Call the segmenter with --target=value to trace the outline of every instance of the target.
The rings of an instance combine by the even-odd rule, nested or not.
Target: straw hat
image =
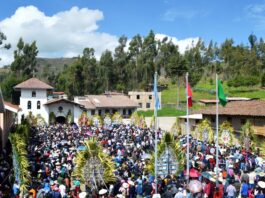
[[[216,182],[216,179],[212,177],[211,176],[209,180],[212,182]]]
[[[102,189],[99,191],[99,195],[103,195],[107,193],[108,191],[106,189]]]
[[[265,182],[263,181],[259,181],[258,184],[259,187],[261,188],[265,188]]]

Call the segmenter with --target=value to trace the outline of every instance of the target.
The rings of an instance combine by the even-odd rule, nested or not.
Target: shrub
[[[250,86],[253,86],[258,84],[259,82],[259,78],[254,76],[237,76],[233,79],[228,81],[227,84],[230,87],[248,86],[246,87]]]

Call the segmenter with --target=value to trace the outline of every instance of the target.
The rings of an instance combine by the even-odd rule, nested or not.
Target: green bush
[[[263,88],[265,85],[265,74],[264,72],[261,79],[261,84]]]
[[[228,81],[227,84],[230,87],[235,87],[244,86],[248,86],[246,87],[257,85],[259,82],[259,78],[254,76],[237,76],[233,79]]]

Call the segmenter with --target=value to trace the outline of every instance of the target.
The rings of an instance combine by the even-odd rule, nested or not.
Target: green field
[[[174,108],[164,108],[160,110],[158,110],[157,115],[160,117],[173,117],[178,116],[185,115],[185,111],[178,110]],[[147,111],[137,111],[138,115],[143,115],[145,117],[152,117],[154,115],[154,111],[153,110],[149,110]]]
[[[253,87],[239,87],[235,88],[233,87],[229,87],[225,84],[224,83],[224,88],[225,94],[229,97],[241,97],[256,98],[265,99],[265,90],[257,86]],[[215,86],[214,84],[212,85],[206,82],[200,82],[194,87],[192,87],[193,95],[193,101],[196,102],[202,99],[215,99]],[[168,86],[168,89],[163,91],[162,94],[162,104],[176,104],[177,102],[177,85],[172,85],[172,84]],[[185,102],[185,90],[184,86],[180,86],[180,92],[179,97],[181,102]]]
[[[177,103],[177,91],[178,89],[176,84],[170,84],[167,89],[162,91],[162,107],[166,107],[158,111],[158,116],[177,116],[185,114],[186,100],[185,92],[185,88],[182,84],[180,87],[179,99],[180,101],[180,107],[182,111],[176,109]],[[215,99],[215,84],[211,84],[207,81],[201,81],[194,87],[192,87],[193,97],[193,106],[191,110],[196,110],[204,107],[200,105],[197,102],[202,99]],[[241,97],[256,98],[265,99],[265,90],[257,86],[253,87],[228,87],[226,83],[224,83],[224,88],[225,94],[229,97]],[[147,111],[138,111],[139,114],[144,116],[149,117],[153,116],[153,110]]]

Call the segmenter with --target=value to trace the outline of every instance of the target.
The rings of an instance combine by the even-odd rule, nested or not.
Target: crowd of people
[[[154,131],[149,128],[140,128],[133,125],[118,124],[105,127],[96,127],[92,126],[78,127],[75,125],[64,125],[59,124],[55,125],[38,127],[33,129],[28,148],[32,181],[28,192],[27,197],[40,198],[44,197],[59,198],[71,197],[75,198],[90,197],[98,197],[147,198],[152,197],[155,193],[155,187],[158,187],[157,192],[162,197],[168,198],[193,197],[207,197],[212,198],[231,197],[265,197],[265,177],[263,159],[258,154],[246,150],[240,146],[235,146],[229,147],[221,146],[219,150],[219,167],[216,171],[215,150],[215,146],[206,142],[196,140],[190,137],[190,165],[189,180],[187,180],[187,174],[185,170],[179,172],[179,174],[169,175],[165,177],[159,176],[156,182],[153,174],[149,173],[146,168],[149,160],[149,154],[154,151],[154,139],[155,135]],[[72,173],[75,165],[74,162],[77,152],[83,149],[83,141],[95,136],[103,147],[103,151],[111,157],[115,163],[115,173],[117,181],[99,186],[91,186],[82,183],[78,177],[73,177]],[[181,151],[185,153],[186,145],[186,136],[175,137],[176,141],[180,141]],[[13,189],[13,196],[17,196],[19,192],[15,187],[20,185],[15,182]],[[2,172],[0,167],[0,178],[3,178],[8,172]],[[163,132],[158,130],[158,139],[161,139]]]
[[[11,194],[12,193],[11,188],[12,184],[11,186],[12,166],[12,159],[10,156],[10,150],[8,145],[7,148],[3,149],[0,153],[0,198],[1,198],[5,195]]]

